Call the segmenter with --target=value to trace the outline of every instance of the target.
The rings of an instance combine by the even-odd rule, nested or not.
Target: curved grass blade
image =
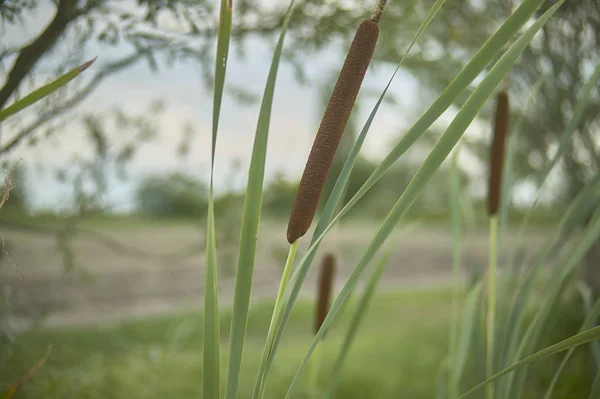
[[[211,151],[211,168],[208,207],[206,245],[205,297],[204,306],[203,347],[203,397],[219,399],[221,395],[220,334],[220,321],[218,299],[218,286],[217,263],[216,236],[214,216],[214,196],[213,191],[214,165],[220,113],[225,80],[231,33],[232,17],[232,8],[229,0],[221,0],[215,67],[215,80],[213,104],[212,138]]]
[[[562,217],[556,230],[536,256],[534,265],[523,280],[522,284],[517,289],[504,325],[504,333],[500,335],[503,339],[501,346],[503,357],[499,369],[506,367],[520,357],[515,354],[518,349],[518,343],[523,341],[520,337],[526,318],[525,310],[533,297],[534,283],[544,264],[550,259],[552,250],[561,246],[562,238],[568,235],[570,222],[578,217],[581,209],[585,208],[585,204],[596,198],[600,195],[600,185],[584,187],[571,203]],[[509,399],[510,378],[502,383],[500,398]],[[555,270],[550,280],[559,278],[560,268]]]
[[[373,257],[384,243],[395,227],[403,218],[419,196],[428,182],[441,165],[492,93],[537,32],[565,0],[561,0],[555,4],[524,32],[494,66],[469,97],[448,128],[436,144],[403,193],[388,215],[345,284],[332,306],[322,326],[316,335],[289,388],[285,398],[289,398],[302,371],[309,359],[315,347],[353,290],[358,280]]]
[[[327,200],[312,238],[309,249],[297,267],[290,280],[291,292],[287,292],[281,307],[274,309],[274,314],[278,322],[278,328],[273,331],[273,335],[268,335],[260,365],[257,377],[257,384],[261,384],[261,381],[266,381],[266,376],[270,368],[271,357],[274,356],[279,342],[301,288],[306,278],[310,266],[313,260],[320,242],[324,236],[335,223],[330,223],[346,188],[350,174],[375,116],[396,74],[399,70],[405,57],[416,42],[437,11],[445,0],[438,0],[426,17],[420,28],[418,34],[414,36],[412,40],[370,114],[347,158],[343,168]],[[342,216],[342,212],[339,213],[336,221]],[[347,207],[346,211],[351,209]]]
[[[574,350],[572,347],[567,353],[563,359],[556,372],[545,394],[544,399],[550,399],[552,395],[555,386],[558,381],[563,370],[567,363],[570,359],[574,352]],[[587,330],[595,325],[595,322],[600,314],[600,299],[598,299],[588,312],[586,317],[579,331],[580,332]]]
[[[462,249],[463,227],[462,219],[461,198],[462,189],[460,179],[460,170],[458,166],[458,161],[459,147],[457,146],[451,163],[449,180],[450,184],[450,203],[453,232],[452,239],[452,308],[452,315],[451,326],[449,336],[449,362],[452,367],[449,368],[449,375],[447,379],[448,385],[448,393],[449,397],[456,397],[458,394],[458,386],[460,379],[458,375],[455,362],[457,358],[457,342],[458,326],[459,322],[458,317],[459,310],[458,299],[460,266],[462,261]]]
[[[578,334],[540,351],[524,359],[501,371],[475,387],[459,397],[459,399],[465,398],[493,381],[526,365],[569,349],[600,339],[600,327],[596,327]]]
[[[220,17],[218,29],[218,38],[216,54],[215,77],[215,87],[213,101],[212,143],[211,152],[211,167],[214,167],[214,162],[217,136],[224,86],[230,43],[232,27],[232,0],[221,0]]]
[[[472,337],[475,330],[481,296],[482,287],[481,283],[477,283],[471,290],[467,298],[463,315],[461,322],[461,329],[457,338],[455,358],[452,361],[452,366],[450,372],[450,377],[453,381],[452,391],[449,397],[454,398],[458,396],[458,391],[462,378],[469,353],[471,352],[472,342]]]
[[[600,78],[600,61],[596,66],[592,74],[584,85],[581,96],[574,108],[573,114],[559,140],[558,148],[553,157],[540,174],[540,186],[533,201],[532,205],[529,210],[525,215],[520,225],[517,235],[517,242],[523,242],[523,237],[531,216],[539,201],[541,194],[541,189],[554,167],[564,154],[572,141],[573,135],[578,125],[580,120],[588,105],[594,89],[597,85],[597,83]],[[516,248],[511,251],[509,258],[509,265],[513,262],[516,255]]]
[[[218,305],[218,290],[216,260],[216,247],[214,213],[214,203],[211,189],[209,198],[207,222],[205,286],[204,320],[203,333],[203,398],[220,398],[220,323]]]
[[[589,399],[595,399],[600,397],[600,370],[598,370],[594,379],[594,381],[590,392]]]
[[[593,315],[594,307],[592,304],[593,296],[594,294],[592,290],[584,281],[580,281],[578,285],[578,290],[582,296],[584,311],[585,316],[586,314],[586,319]],[[590,349],[592,357],[594,361],[596,369],[600,366],[600,344],[597,342],[595,342],[590,345]],[[588,328],[594,327],[597,325],[595,320],[597,319],[598,315],[596,315],[592,321]]]
[[[67,84],[91,66],[96,60],[95,58],[75,68],[53,81],[35,90],[23,98],[4,109],[0,110],[0,121],[2,121],[8,117],[17,113],[56,91]]]
[[[568,278],[572,275],[578,265],[589,250],[600,237],[600,208],[594,215],[592,222],[584,231],[580,241],[570,254],[561,267],[556,269],[551,278],[549,285],[545,290],[547,298],[543,307],[537,312],[534,320],[521,340],[518,349],[515,353],[513,359],[519,359],[533,352],[550,314],[553,308],[565,286]],[[528,370],[527,366],[509,376],[504,388],[509,390],[509,398],[520,396],[525,382]],[[511,384],[515,381],[514,386]]]
[[[251,291],[256,248],[256,240],[261,209],[267,144],[272,106],[277,73],[282,53],[285,35],[292,13],[294,0],[291,0],[282,26],[281,31],[274,53],[261,106],[252,155],[243,212],[234,299],[230,336],[228,372],[225,399],[236,399],[237,393],[242,355],[244,345]]]

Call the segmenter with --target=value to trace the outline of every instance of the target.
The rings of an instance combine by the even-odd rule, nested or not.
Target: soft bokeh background
[[[174,390],[184,396],[199,392],[201,368],[200,343],[204,253],[212,116],[212,82],[218,2],[63,0],[57,2],[7,0],[1,3],[0,60],[4,82],[0,90],[0,107],[65,71],[97,55],[97,62],[70,85],[23,113],[0,124],[0,155],[5,174],[16,165],[11,177],[17,185],[0,214],[3,245],[0,280],[4,295],[2,344],[13,345],[0,366],[14,380],[53,343],[54,348],[48,369],[22,397],[52,394],[56,397],[156,397]],[[595,176],[600,165],[599,92],[597,87],[566,156],[542,188],[537,179],[553,154],[583,86],[599,58],[600,6],[593,0],[570,0],[526,51],[510,75],[511,123],[521,119],[517,135],[508,217],[504,222],[503,249],[520,244],[512,233],[540,189],[540,203],[532,214],[525,255],[533,253],[548,235],[572,197]],[[393,236],[395,249],[351,360],[371,357],[380,367],[368,372],[351,361],[340,397],[432,397],[432,380],[446,349],[452,255],[448,170],[446,162]],[[299,179],[335,79],[357,25],[373,10],[372,1],[328,1],[300,0],[296,4],[278,77],[270,129],[265,186],[245,364],[248,388],[252,383],[287,250],[285,229]],[[233,48],[228,63],[226,96],[222,107],[215,167],[219,292],[224,314],[222,332],[226,344],[244,191],[261,98],[286,1],[234,2]],[[348,200],[393,146],[508,15],[508,1],[447,1],[425,34],[406,57],[373,124],[350,182]],[[464,100],[464,95],[356,206],[327,239],[318,256],[332,250],[337,258],[336,287],[341,287],[383,219]],[[381,36],[333,168],[333,177],[433,1],[391,1],[381,23]],[[494,101],[489,102],[461,140],[459,160],[468,207],[463,272],[469,279],[488,263],[485,209],[488,147]],[[280,382],[273,384],[272,398],[280,397],[310,339],[316,266],[309,278],[281,356]],[[344,313],[329,339],[333,349],[348,317]],[[600,288],[596,272],[584,274],[592,287]],[[527,96],[536,83],[540,90],[526,109]]]

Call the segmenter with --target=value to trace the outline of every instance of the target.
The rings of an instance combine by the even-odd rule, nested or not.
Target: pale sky
[[[212,106],[212,94],[204,88],[197,65],[179,65],[170,69],[163,68],[156,74],[152,73],[144,62],[107,79],[81,106],[82,110],[105,109],[116,106],[127,112],[138,112],[146,108],[153,99],[163,98],[168,106],[159,120],[160,136],[138,153],[130,166],[133,181],[113,184],[109,200],[120,208],[129,208],[132,204],[132,195],[135,184],[135,177],[145,173],[181,169],[207,178],[210,152]],[[316,86],[308,87],[301,86],[296,82],[292,68],[284,62],[279,70],[272,114],[267,159],[267,179],[279,171],[292,178],[298,178],[304,166],[323,111]],[[226,181],[232,162],[237,159],[241,162],[242,180],[236,183],[238,187],[245,183],[261,101],[249,106],[238,104],[227,96],[222,107],[216,161],[216,184],[222,188],[232,183]],[[392,142],[398,139],[398,134],[411,125],[428,104],[418,100],[419,86],[413,77],[401,70],[392,84],[391,92],[396,94],[399,104],[384,106],[376,117],[363,149],[364,156],[376,159],[385,156]],[[227,80],[262,96],[272,56],[273,46],[260,41],[249,41],[245,59],[240,59],[234,50],[230,55],[227,73]],[[70,165],[72,154],[87,154],[78,126],[69,126],[60,136],[58,148],[47,143],[40,144],[33,149],[22,146],[11,154],[13,158],[22,156],[24,165],[63,166]],[[35,207],[54,206],[66,202],[69,194],[65,186],[58,184],[46,173],[32,177],[27,187],[34,188]],[[375,97],[366,95],[367,90],[382,91],[393,71],[393,66],[377,67],[377,74],[370,69],[365,78],[359,99],[361,105],[357,123],[362,127],[376,101]],[[331,46],[305,62],[309,76],[319,76],[324,70],[339,69],[346,49]],[[182,165],[175,153],[181,138],[181,125],[190,122],[198,132],[187,164]],[[25,24],[24,30],[34,32],[31,26],[40,26],[50,15],[42,12]],[[4,33],[3,38],[8,43],[25,37],[23,30],[13,30]],[[89,71],[111,60],[111,52],[99,49],[97,63]],[[483,130],[487,134],[487,124],[473,124],[467,134]],[[447,112],[439,122],[439,126],[444,127],[450,122],[453,112]],[[111,137],[117,138],[124,132],[113,132]],[[5,128],[3,137],[10,137],[10,132]]]

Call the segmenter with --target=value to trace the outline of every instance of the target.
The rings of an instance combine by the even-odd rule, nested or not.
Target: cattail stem
[[[377,23],[379,22],[383,13],[384,9],[387,4],[387,0],[380,0],[377,4],[376,8],[370,18],[370,21]]]
[[[301,179],[288,224],[287,239],[289,243],[293,243],[307,232],[312,222],[326,181],[338,147],[376,46],[379,34],[379,27],[376,21],[370,20],[364,20],[358,28],[342,68],[321,122]],[[372,18],[379,21],[385,0],[381,0],[380,6]]]
[[[282,276],[271,319],[267,336],[267,340],[270,338],[281,321],[281,317],[276,321],[276,317],[278,310],[282,305],[282,299],[289,280],[292,267],[297,252],[298,242],[293,242],[290,246],[285,266],[283,271]],[[254,397],[262,398],[264,395],[265,386],[263,380],[255,388],[256,395]]]
[[[497,269],[497,245],[498,219],[497,215],[493,215],[490,219],[489,233],[489,254],[488,277],[488,288],[486,330],[487,334],[486,345],[486,372],[487,378],[491,377],[494,373],[495,318],[496,308],[496,279]],[[489,383],[487,389],[487,398],[492,399],[494,396],[494,383]]]
[[[280,303],[286,288],[289,281],[292,266],[294,261],[298,246],[298,242],[294,242],[296,243],[291,244],[289,250],[287,259],[284,268],[278,292],[276,299],[271,321],[269,329],[270,330],[274,327],[275,317],[275,312]]]

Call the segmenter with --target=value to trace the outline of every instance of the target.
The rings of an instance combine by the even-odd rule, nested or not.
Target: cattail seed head
[[[488,203],[488,212],[489,216],[496,215],[498,211],[500,202],[503,166],[505,154],[506,138],[508,132],[509,118],[509,101],[507,92],[503,90],[498,94],[497,99],[494,127],[492,142],[490,149],[490,171],[489,180]]]
[[[379,34],[379,27],[376,22],[367,19],[361,23],[356,33],[342,68],[320,125],[301,179],[288,224],[287,239],[290,244],[294,242],[305,234],[312,222],[327,178],[336,152],[356,99],[374,51]]]
[[[329,309],[329,300],[333,285],[335,266],[335,254],[327,253],[323,260],[318,287],[318,293],[315,326],[315,335],[318,332],[325,319]]]

